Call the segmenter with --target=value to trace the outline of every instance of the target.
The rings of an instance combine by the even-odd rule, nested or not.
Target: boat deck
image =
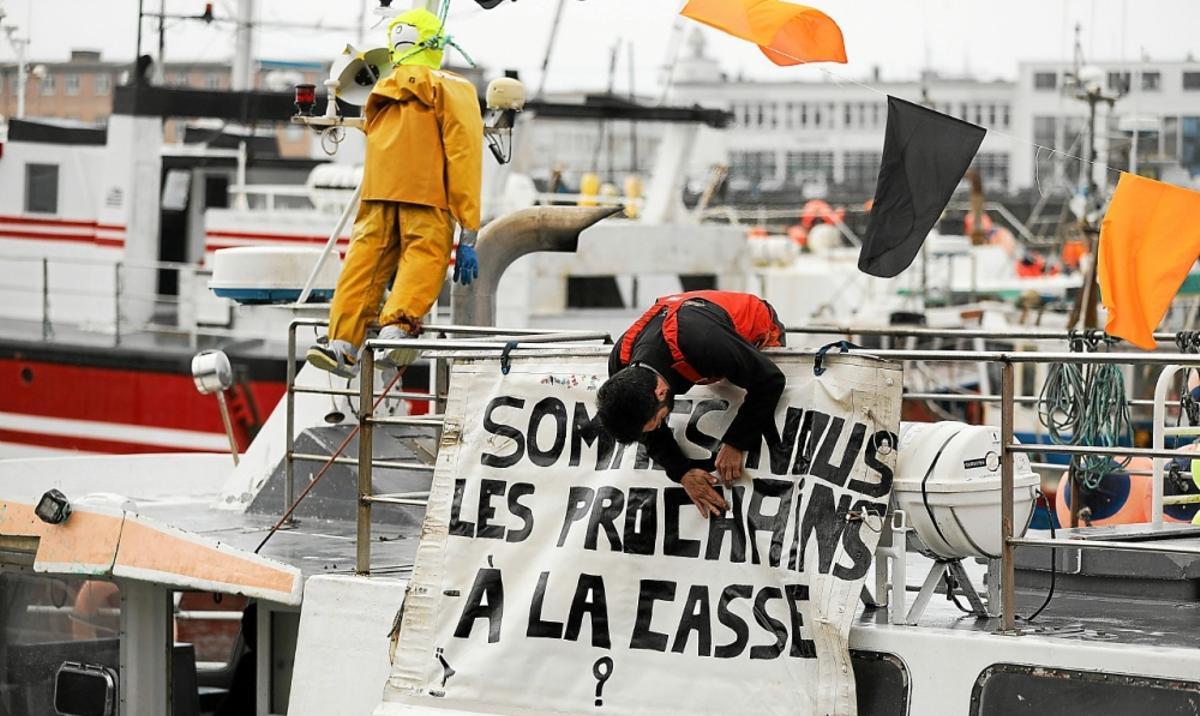
[[[1155,647],[1200,648],[1200,600],[1184,598],[1161,598],[1150,590],[1140,596],[1106,593],[1098,589],[1089,593],[1065,587],[1059,573],[1054,593],[1045,609],[1032,621],[1027,620],[1044,602],[1048,593],[1047,586],[1023,586],[1016,589],[1016,629],[1019,633],[1059,639]],[[942,591],[933,595],[916,626],[890,625],[886,609],[864,608],[853,626],[857,629],[939,629],[966,632],[995,632],[999,627],[999,618],[981,619],[960,610]],[[907,558],[908,608],[916,597],[916,592],[932,564],[931,560],[910,551]],[[965,563],[976,589],[984,591],[983,566],[972,563]],[[1132,571],[1111,579],[1132,580],[1139,576]],[[1198,538],[1180,538],[1176,541],[1187,544],[1200,543]],[[1186,557],[1176,556],[1179,561],[1187,561]],[[960,595],[958,600],[966,606],[965,600]],[[1127,558],[1141,556],[1124,553]]]

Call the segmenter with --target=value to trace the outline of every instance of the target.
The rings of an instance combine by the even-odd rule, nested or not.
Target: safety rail
[[[1197,453],[1164,449],[1157,441],[1154,448],[1110,447],[1016,443],[1014,435],[1014,406],[1037,401],[1035,397],[1015,395],[1015,365],[1036,363],[1117,364],[1200,368],[1200,354],[1111,352],[1093,353],[1034,351],[929,350],[864,349],[861,354],[903,362],[928,361],[999,364],[1001,368],[1001,392],[997,395],[958,395],[956,400],[1000,403],[1001,501],[1000,524],[1004,547],[994,569],[997,585],[988,589],[996,593],[1000,605],[997,632],[1015,633],[1015,547],[1112,550],[1180,554],[1200,556],[1200,547],[1155,543],[1154,539],[1176,536],[1178,531],[1165,529],[1160,518],[1163,503],[1161,470],[1164,459],[1194,458]],[[1153,458],[1155,467],[1153,506],[1159,517],[1151,525],[1151,534],[1141,533],[1137,542],[1087,539],[1016,537],[1014,527],[1014,457],[1018,454],[1041,454],[1049,452],[1074,456],[1133,456]],[[586,332],[548,333],[543,331],[471,328],[478,336],[491,336],[491,340],[457,341],[432,339],[403,341],[367,340],[361,366],[358,458],[336,458],[337,463],[358,465],[356,532],[356,572],[370,574],[371,506],[381,504],[417,507],[426,505],[425,493],[374,494],[372,486],[372,468],[391,466],[407,470],[412,464],[375,461],[372,456],[373,431],[376,425],[405,424],[417,419],[422,424],[440,425],[440,418],[376,417],[371,406],[375,395],[373,348],[416,347],[445,350],[444,359],[453,359],[455,350],[468,351],[470,355],[523,348],[522,353],[535,349],[541,358],[572,355],[561,343],[593,340],[602,336]],[[294,376],[294,333],[296,325],[319,325],[323,323],[301,319],[293,322],[289,342],[288,476],[287,495],[290,504],[292,460],[318,460],[321,456],[295,453],[292,437],[292,408]],[[455,326],[427,326],[425,330],[446,334],[458,333]],[[1165,417],[1165,406],[1160,394],[1153,403],[1157,417]],[[812,350],[774,349],[777,353],[812,356]],[[909,398],[945,399],[944,394],[906,394]],[[1038,337],[1047,340],[1068,337],[1064,332]],[[1052,469],[1063,466],[1033,462],[1034,467]]]
[[[438,388],[440,369],[457,356],[463,354],[522,352],[549,344],[583,344],[596,341],[611,344],[612,338],[607,332],[579,330],[549,331],[538,329],[425,324],[422,334],[434,337],[397,340],[372,339],[365,341],[359,366],[359,389],[297,385],[297,361],[296,332],[299,327],[328,327],[328,320],[297,318],[289,323],[286,401],[286,436],[283,514],[277,526],[289,523],[292,513],[304,495],[295,498],[295,466],[296,462],[348,465],[357,467],[356,573],[370,574],[370,553],[371,505],[378,504],[421,508],[427,504],[428,492],[373,494],[372,477],[374,468],[404,470],[433,473],[435,465],[414,461],[379,460],[373,457],[373,435],[376,426],[425,426],[441,429],[445,414],[437,413],[410,416],[376,416],[375,407],[382,398],[404,399],[432,404],[444,404],[445,396]],[[355,431],[358,436],[358,455],[353,457],[339,455],[349,442],[349,436],[332,455],[297,452],[295,448],[295,397],[298,393],[358,397],[360,401]],[[379,348],[416,348],[426,351],[433,365],[428,392],[392,390],[395,380],[381,391],[376,392],[374,350]]]
[[[6,304],[5,317],[17,320],[40,321],[42,341],[54,341],[56,326],[91,331],[97,326],[112,327],[113,346],[119,346],[131,333],[140,332],[187,337],[194,347],[200,337],[240,337],[238,332],[183,319],[187,314],[198,314],[197,295],[185,292],[211,270],[194,263],[166,261],[137,261],[74,257],[52,257],[32,255],[0,255],[0,261],[28,264],[31,270],[10,272],[0,284],[0,293]],[[175,276],[176,294],[162,293],[158,287],[163,274]],[[79,311],[85,302],[87,310]]]
[[[1177,450],[1133,448],[1072,445],[1024,445],[1014,441],[1015,363],[1121,364],[1158,366],[1168,369],[1184,366],[1200,367],[1200,355],[1155,353],[1074,353],[969,351],[879,350],[868,351],[871,355],[905,361],[936,361],[1000,363],[1002,369],[1001,388],[1001,532],[1003,543],[1000,565],[1000,631],[1013,632],[1015,628],[1015,571],[1014,550],[1016,546],[1131,551],[1157,551],[1200,556],[1200,548],[1181,545],[1149,545],[1144,534],[1141,542],[1054,538],[1018,538],[1014,536],[1014,456],[1019,453],[1046,453],[1087,456],[1137,456],[1153,458],[1156,476],[1152,485],[1153,530],[1163,530],[1161,536],[1172,536],[1162,525],[1163,486],[1161,478],[1162,460],[1178,458],[1193,459],[1197,453]],[[1155,404],[1156,418],[1165,419],[1165,404]],[[1160,385],[1167,383],[1160,376]]]

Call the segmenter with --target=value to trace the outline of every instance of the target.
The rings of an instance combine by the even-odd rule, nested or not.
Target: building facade
[[[113,89],[116,85],[128,82],[134,71],[132,62],[103,60],[100,51],[72,50],[69,60],[61,62],[30,61],[25,90],[25,112],[27,119],[53,118],[90,124],[105,124],[111,113]],[[231,64],[227,62],[168,62],[163,69],[163,81],[165,85],[200,89],[225,90],[230,88]],[[259,62],[255,77],[255,88],[288,91],[295,83],[306,82],[318,85],[328,76],[328,62]],[[282,157],[309,157],[312,150],[312,138],[304,127],[290,125],[285,116],[274,127]],[[0,64],[0,115],[8,117],[17,115],[19,85],[16,64]],[[183,142],[186,121],[170,120],[164,126],[164,141]]]
[[[728,156],[730,190],[754,194],[801,190],[805,196],[870,196],[874,190],[883,147],[887,94],[921,104],[990,129],[974,162],[990,195],[1030,190],[1069,193],[1086,182],[1086,164],[1076,159],[1086,152],[1087,103],[1075,98],[1071,63],[1021,62],[1016,80],[983,81],[967,77],[944,77],[932,73],[909,82],[881,81],[878,75],[862,82],[830,76],[821,81],[778,81],[732,80],[705,51],[701,34],[691,36],[689,56],[677,64],[669,100],[675,104],[701,104],[729,109],[735,121],[722,137]],[[1200,181],[1200,63],[1190,60],[1179,62],[1096,63],[1104,71],[1110,91],[1120,95],[1111,108],[1103,105],[1098,112],[1096,143],[1099,163],[1126,170],[1134,160],[1139,173],[1186,185]],[[1102,187],[1114,183],[1118,173],[1096,168],[1097,181]],[[1134,128],[1137,132],[1137,153],[1132,152]]]

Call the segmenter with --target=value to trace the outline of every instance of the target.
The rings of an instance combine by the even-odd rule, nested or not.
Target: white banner
[[[515,359],[506,377],[493,359],[458,364],[452,373],[445,428],[420,545],[406,600],[398,651],[380,713],[441,708],[484,713],[640,714],[854,714],[855,692],[847,642],[891,490],[902,380],[897,364],[857,355],[830,357],[825,374],[815,377],[811,357],[779,355],[777,361],[788,381],[776,415],[782,441],[747,454],[747,475],[724,494],[731,507],[721,518],[703,519],[680,487],[666,478],[635,445],[621,449],[596,432],[594,394],[606,375],[606,358]],[[740,402],[743,391],[720,382],[678,397],[670,423],[688,456],[710,459]]]

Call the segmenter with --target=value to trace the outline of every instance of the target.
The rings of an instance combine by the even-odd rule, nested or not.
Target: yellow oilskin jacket
[[[375,85],[365,108],[367,146],[361,199],[392,201],[424,205],[448,210],[463,229],[479,230],[483,126],[475,87],[466,79],[453,73],[421,66],[402,65]]]

